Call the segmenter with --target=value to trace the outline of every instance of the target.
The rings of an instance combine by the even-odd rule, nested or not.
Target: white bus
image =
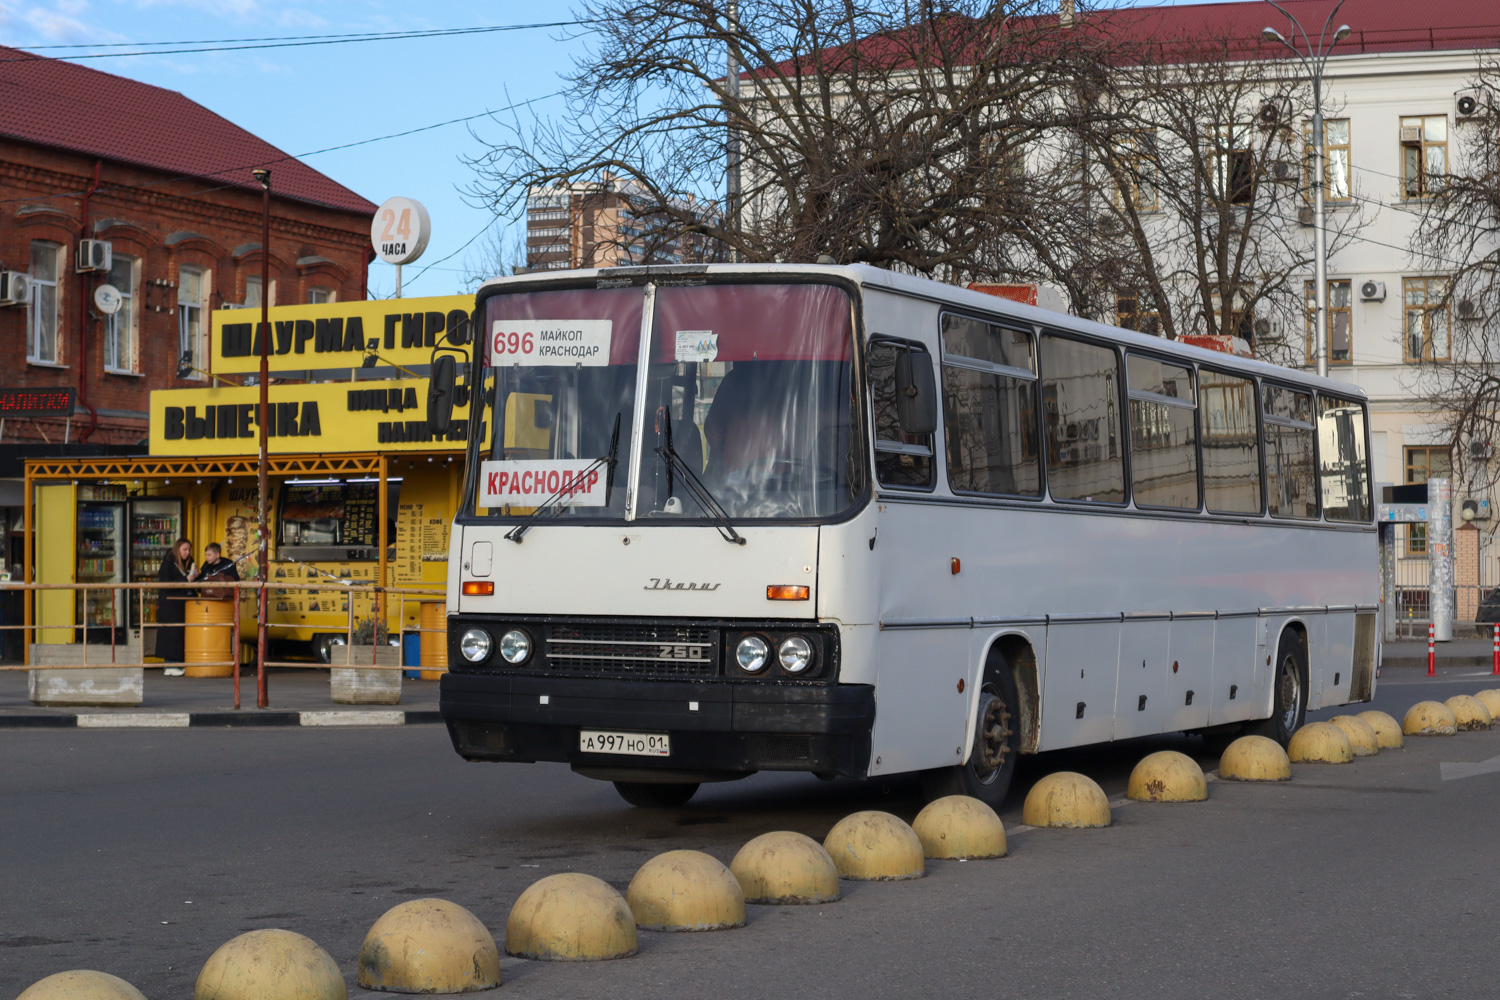
[[[1183,730],[1213,737],[1254,730],[1286,743],[1308,709],[1371,699],[1375,681],[1379,581],[1365,400],[1358,387],[1065,316],[935,282],[861,266],[705,265],[573,271],[491,280],[477,293],[475,391],[464,502],[452,533],[448,589],[449,671],[441,681],[441,708],[457,752],[471,761],[567,762],[577,774],[613,781],[627,802],[648,807],[683,804],[701,784],[774,769],[861,778],[919,772],[926,795],[965,793],[999,805],[1019,755]]]

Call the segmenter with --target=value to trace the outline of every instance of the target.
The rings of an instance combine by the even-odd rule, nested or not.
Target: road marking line
[[[405,721],[405,712],[401,710],[382,711],[378,710],[349,710],[347,711],[305,711],[300,713],[300,725],[305,726],[348,726],[371,725],[403,725]]]
[[[1457,763],[1443,762],[1440,765],[1441,780],[1446,781],[1476,776],[1489,773],[1500,772],[1500,754],[1480,762],[1461,762]]]
[[[84,728],[187,728],[190,724],[190,715],[186,713],[143,713],[77,714],[77,727]]]

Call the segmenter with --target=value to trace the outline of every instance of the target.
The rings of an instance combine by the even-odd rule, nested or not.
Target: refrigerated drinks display
[[[132,582],[155,581],[161,564],[173,544],[183,533],[183,502],[180,498],[134,499],[130,505],[130,551],[129,578]],[[129,624],[131,628],[140,628],[143,622],[148,624],[157,622],[158,590],[131,591]]]
[[[125,582],[125,504],[117,502],[98,502],[80,501],[77,508],[77,558],[75,579],[78,584],[107,584]],[[78,619],[87,631],[85,642],[118,642],[123,636],[110,634],[111,628],[123,629],[125,622],[119,591],[103,588],[78,592]]]

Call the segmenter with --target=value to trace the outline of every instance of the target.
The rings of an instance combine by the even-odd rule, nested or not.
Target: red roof
[[[136,165],[186,177],[207,178],[259,191],[249,169],[263,165],[271,168],[274,195],[370,216],[377,206],[347,188],[177,92],[56,59],[38,57],[0,45],[0,136]]]

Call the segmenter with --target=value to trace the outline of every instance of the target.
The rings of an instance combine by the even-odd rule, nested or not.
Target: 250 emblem
[[[705,660],[701,647],[686,645],[659,645],[658,659],[699,660]]]

